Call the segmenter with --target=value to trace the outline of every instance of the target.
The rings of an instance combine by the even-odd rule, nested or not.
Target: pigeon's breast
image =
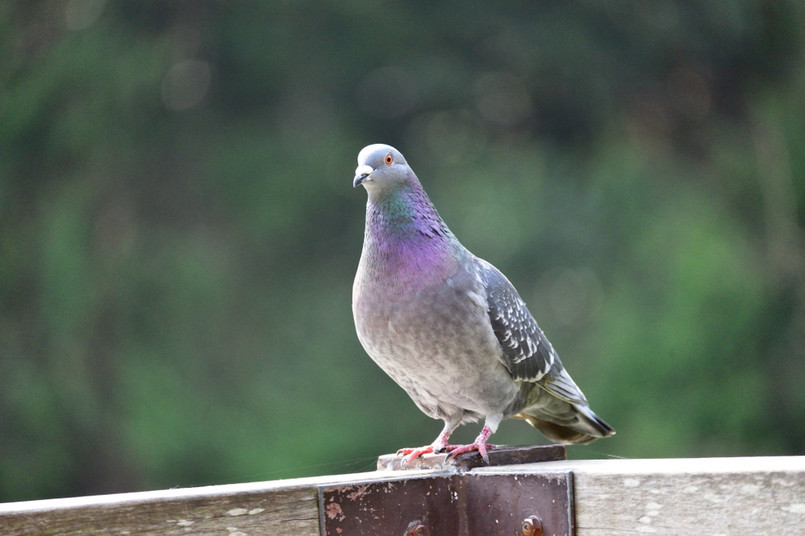
[[[463,411],[485,416],[503,411],[517,396],[519,390],[500,361],[500,347],[489,322],[484,288],[469,262],[452,261],[449,271],[421,271],[419,277],[411,277],[409,270],[381,275],[358,273],[353,291],[353,309],[358,336],[366,351],[379,366],[406,391],[423,411],[432,417],[441,418]]]

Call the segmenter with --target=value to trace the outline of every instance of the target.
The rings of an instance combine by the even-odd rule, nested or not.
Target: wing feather
[[[487,298],[487,309],[492,328],[501,346],[504,364],[514,379],[522,381],[538,381],[544,377],[558,359],[557,354],[529,311],[514,287],[502,273],[489,263],[480,259],[480,274],[485,286]]]

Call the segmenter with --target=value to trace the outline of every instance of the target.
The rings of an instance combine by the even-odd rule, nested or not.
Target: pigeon
[[[353,286],[352,307],[357,336],[366,352],[409,396],[425,415],[444,421],[444,429],[430,446],[399,449],[405,464],[426,453],[448,452],[451,458],[467,452],[477,452],[488,462],[489,439],[504,418],[524,419],[552,441],[564,444],[585,444],[614,434],[615,430],[594,413],[515,288],[496,267],[467,250],[445,224],[403,155],[388,144],[371,144],[360,151],[352,187],[363,186],[368,194],[363,247]],[[484,419],[483,429],[471,445],[452,445],[447,441],[457,426]]]

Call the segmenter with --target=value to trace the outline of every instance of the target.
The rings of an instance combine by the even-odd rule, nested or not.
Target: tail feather
[[[615,430],[598,416],[587,406],[572,405],[574,410],[569,418],[563,419],[546,420],[546,415],[534,415],[522,412],[514,416],[523,419],[536,428],[550,440],[563,444],[587,444],[601,438],[608,437],[615,434]]]

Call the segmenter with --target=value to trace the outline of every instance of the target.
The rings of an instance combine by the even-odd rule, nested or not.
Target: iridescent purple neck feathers
[[[416,177],[412,173],[407,183],[383,191],[371,192],[367,203],[367,230],[387,235],[396,239],[415,239],[419,236],[453,238],[451,233],[444,223]]]
[[[408,182],[387,190],[371,192],[367,203],[366,222],[362,262],[362,269],[374,272],[383,272],[402,281],[413,277],[423,281],[444,276],[454,270],[457,262],[462,256],[463,248],[441,218],[416,177],[411,173]]]

